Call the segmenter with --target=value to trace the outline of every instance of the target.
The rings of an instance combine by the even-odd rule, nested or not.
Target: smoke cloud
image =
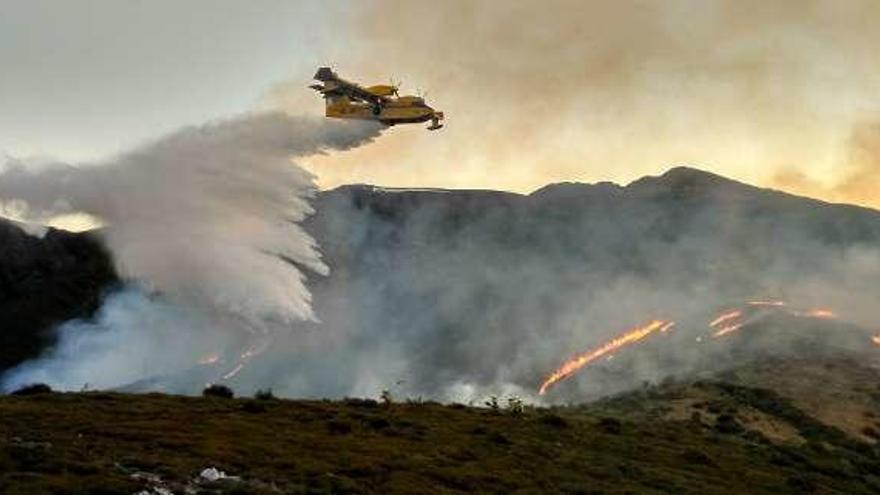
[[[677,169],[659,178],[646,178],[628,186],[557,184],[527,196],[483,191],[423,191],[348,188],[322,195],[312,228],[337,272],[316,290],[316,308],[323,322],[336,330],[333,341],[315,343],[320,358],[287,359],[273,386],[295,396],[319,393],[377,395],[384,387],[401,396],[421,396],[480,403],[488,396],[514,394],[534,400],[541,380],[570,355],[593,348],[627,330],[656,318],[678,322],[671,330],[595,366],[541,399],[553,402],[587,400],[669,376],[718,370],[765,354],[789,352],[796,340],[818,339],[819,348],[831,351],[852,339],[869,360],[880,357],[863,332],[880,324],[874,285],[880,280],[880,217],[869,210],[832,206],[757,189],[687,169]],[[770,309],[761,313],[760,324],[726,341],[712,340],[708,324],[719,312],[765,297],[783,299],[793,308],[832,308],[841,320],[773,319]]]
[[[672,164],[687,163],[757,185],[777,185],[773,178],[777,171],[792,167],[821,184],[839,183],[849,136],[854,127],[880,113],[880,64],[874,47],[880,45],[880,33],[869,19],[880,17],[880,5],[873,1],[791,0],[768,2],[748,0],[678,0],[659,2],[588,0],[517,1],[505,2],[456,0],[441,2],[388,0],[368,3],[350,13],[356,44],[341,48],[332,61],[341,74],[366,83],[386,83],[390,77],[403,80],[405,92],[428,91],[427,102],[447,112],[447,127],[438,133],[403,132],[337,160],[315,160],[322,187],[358,181],[389,186],[487,188],[527,193],[548,183],[571,180],[626,182],[665,170]],[[877,192],[865,190],[845,197],[863,204],[880,205]],[[300,85],[286,93],[298,94]]]
[[[874,122],[859,125],[855,127],[848,141],[847,151],[839,164],[837,177],[829,183],[814,179],[803,171],[793,167],[782,168],[774,175],[772,184],[783,189],[832,201],[852,203],[878,207],[876,200],[877,191],[880,190],[880,123]]]
[[[109,299],[94,323],[71,322],[61,330],[62,341],[56,352],[12,375],[11,384],[39,378],[58,386],[78,388],[84,384],[111,386],[194,363],[198,353],[226,345],[262,342],[274,333],[315,317],[311,305],[311,295],[305,283],[307,273],[326,275],[328,271],[314,240],[299,224],[313,212],[309,202],[316,192],[313,176],[291,161],[310,155],[352,148],[373,140],[381,131],[374,123],[331,122],[325,119],[268,113],[250,115],[182,130],[102,163],[71,164],[58,162],[33,163],[10,159],[0,167],[0,200],[30,221],[45,221],[60,214],[87,213],[105,224],[101,234],[113,257],[118,273],[137,286]]]

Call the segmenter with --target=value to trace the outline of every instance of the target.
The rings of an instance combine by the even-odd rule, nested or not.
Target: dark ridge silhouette
[[[94,235],[73,233],[51,229],[41,238],[30,236],[14,224],[0,220],[0,371],[35,356],[54,342],[53,328],[65,320],[90,316],[99,306],[102,293],[117,282],[111,260]]]

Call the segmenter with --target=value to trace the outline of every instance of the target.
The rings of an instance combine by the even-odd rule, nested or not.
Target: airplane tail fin
[[[314,76],[314,79],[320,81],[325,82],[331,80],[337,79],[336,74],[328,67],[320,67]]]

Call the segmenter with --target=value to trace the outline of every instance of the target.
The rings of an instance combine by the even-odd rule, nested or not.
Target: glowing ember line
[[[786,306],[786,303],[784,301],[776,300],[754,300],[746,302],[748,305],[757,306],[768,306],[779,307]]]
[[[720,315],[713,320],[713,321],[709,323],[709,326],[714,328],[722,323],[726,322],[729,320],[737,318],[742,315],[742,311],[738,310],[734,310]]]
[[[741,328],[744,325],[741,323],[736,323],[734,324],[728,325],[721,328],[716,332],[713,335],[714,338],[718,338],[733,332]]]
[[[836,314],[832,310],[828,309],[816,308],[818,309],[812,309],[806,312],[806,316],[817,318],[827,319],[831,319],[836,318]]]
[[[593,350],[577,355],[565,362],[550,375],[542,384],[539,389],[539,394],[543,396],[550,387],[567,378],[589,363],[603,356],[621,348],[639,341],[656,331],[663,331],[668,330],[673,322],[661,320],[654,320],[646,325],[629,330],[618,337]]]
[[[236,375],[243,369],[244,365],[242,364],[238,364],[235,368],[223,376],[223,379],[227,380],[235,376]]]
[[[240,355],[241,360],[248,360],[253,357],[258,353],[256,348],[253,346],[251,346],[243,353]]]
[[[202,358],[198,361],[198,364],[205,365],[217,363],[220,359],[220,356],[217,354],[212,354],[206,356]]]
[[[266,347],[261,348],[256,345],[250,345],[240,356],[238,364],[230,371],[223,376],[222,379],[227,380],[235,376],[244,368],[248,361],[261,353]]]

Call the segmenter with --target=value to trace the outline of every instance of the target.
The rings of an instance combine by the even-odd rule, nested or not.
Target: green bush
[[[217,384],[213,384],[208,386],[203,390],[202,395],[205,397],[215,397],[219,398],[230,399],[234,397],[232,389],[227,386]]]
[[[519,416],[523,414],[524,410],[524,403],[519,397],[513,396],[508,398],[507,410],[514,416]]]
[[[562,417],[556,414],[550,413],[552,414],[546,414],[541,416],[540,421],[544,424],[550,426],[554,428],[566,428],[569,426],[568,422]]]
[[[52,390],[50,386],[44,383],[36,383],[34,384],[26,385],[12,392],[11,395],[16,396],[26,396],[52,393]]]
[[[260,389],[256,392],[254,397],[258,400],[273,400],[276,398],[273,393],[271,389]]]
[[[615,418],[609,417],[604,417],[600,419],[598,426],[601,430],[607,433],[612,434],[619,435],[622,431],[622,425],[621,421]]]

